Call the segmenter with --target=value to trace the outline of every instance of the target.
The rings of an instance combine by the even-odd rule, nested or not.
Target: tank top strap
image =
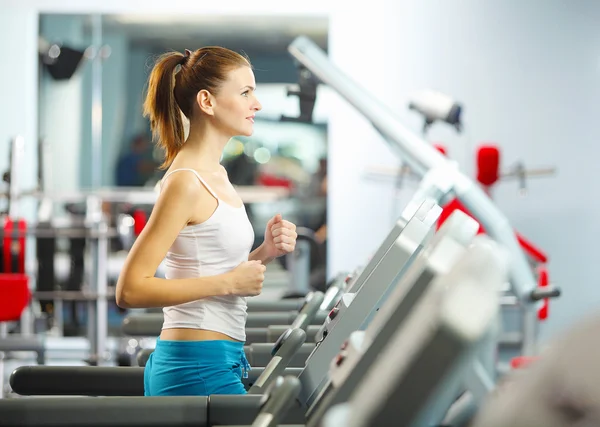
[[[163,177],[163,181],[167,179],[168,176],[175,172],[182,171],[189,171],[193,173],[215,199],[220,200],[218,196],[217,195],[208,184],[200,175],[196,170],[189,168],[178,168],[180,169],[175,169],[169,172]]]

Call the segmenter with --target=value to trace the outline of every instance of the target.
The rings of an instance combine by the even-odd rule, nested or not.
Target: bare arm
[[[265,254],[263,245],[261,243],[261,245],[249,254],[249,256],[248,260],[250,261],[254,260],[261,261],[262,264],[265,265],[269,263],[275,259],[275,257],[271,257]]]
[[[181,172],[172,175],[165,183],[147,224],[129,252],[116,286],[116,303],[123,308],[142,308],[171,306],[197,300],[206,297],[232,294],[236,279],[229,273],[206,277],[179,279],[163,279],[154,277],[156,271],[178,234],[198,212],[208,218],[216,206],[216,202],[196,179],[189,179],[186,173]]]

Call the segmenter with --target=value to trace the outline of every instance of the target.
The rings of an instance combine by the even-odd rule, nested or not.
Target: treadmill
[[[348,400],[352,392],[363,380],[364,375],[370,365],[376,363],[383,346],[389,341],[396,330],[405,320],[413,308],[433,284],[437,277],[448,273],[463,256],[477,234],[477,224],[468,216],[457,211],[447,221],[448,227],[442,226],[429,245],[401,279],[391,295],[372,322],[364,331],[358,330],[352,333],[342,345],[342,351],[335,356],[336,363],[331,365],[327,380],[319,397],[308,409],[309,426],[318,426],[322,420],[324,412],[331,406]]]
[[[249,394],[244,396],[228,395],[214,395],[205,397],[101,397],[90,399],[78,397],[46,399],[42,398],[15,399],[10,401],[0,402],[0,426],[7,425],[59,425],[63,426],[76,425],[114,425],[114,419],[118,419],[120,425],[186,425],[193,424],[198,426],[244,424],[251,422],[260,410],[262,394]],[[395,281],[405,267],[406,262],[416,255],[422,248],[425,238],[431,236],[435,221],[431,221],[428,227],[418,219],[428,218],[415,214],[402,230],[421,238],[421,243],[411,241],[404,233],[400,233],[394,244],[385,254],[382,260],[372,259],[371,263],[380,264],[377,268],[372,269],[364,268],[363,273],[371,271],[370,278],[366,280],[349,307],[332,326],[331,331],[323,341],[323,344],[336,336],[335,330],[341,330],[345,322],[362,323],[361,319],[344,313],[362,313],[362,320],[378,309],[375,304],[368,308],[360,300],[366,296],[373,298],[372,288],[376,286],[386,291]],[[302,406],[295,406],[286,417],[286,423],[304,423],[306,409]],[[439,212],[439,206],[423,203],[424,210],[428,206]],[[324,366],[325,373],[333,354]],[[309,358],[306,366],[312,366]],[[303,388],[306,386],[299,377]],[[379,274],[380,269],[387,274]]]
[[[490,245],[487,237],[478,237],[446,274],[436,274],[422,297],[408,314],[403,325],[391,334],[379,348],[371,349],[367,335],[362,339],[355,337],[355,345],[348,346],[346,360],[360,360],[374,350],[378,353],[374,362],[364,366],[360,382],[354,384],[347,396],[326,411],[319,424],[309,423],[326,427],[416,427],[441,425],[444,408],[448,407],[447,390],[460,381],[466,373],[466,369],[473,361],[478,349],[493,326],[499,311],[499,298],[498,291],[506,278],[507,265],[506,258],[498,246]],[[345,379],[358,370],[359,364],[351,363],[351,370],[331,367],[343,388]],[[436,270],[433,256],[428,267]]]
[[[344,296],[328,316],[330,321],[324,325],[318,348],[313,344],[302,344],[297,353],[291,355],[291,360],[283,360],[282,364],[288,367],[284,374],[299,375],[311,367],[307,374],[312,376],[321,375],[321,380],[325,379],[329,362],[334,356],[342,341],[353,331],[357,329],[362,321],[376,313],[382,302],[382,297],[402,273],[404,268],[418,253],[426,239],[430,238],[441,208],[429,200],[419,201],[415,200],[410,203],[375,254],[350,287],[355,293]],[[23,395],[100,395],[108,396],[130,395],[143,395],[143,368],[127,367],[102,367],[102,373],[92,367],[70,367],[30,366],[17,368],[11,377],[11,386],[16,393]],[[250,389],[266,371],[262,369],[257,369],[253,367],[245,384]],[[326,354],[321,351],[315,359],[320,361],[319,367],[307,364],[307,354],[314,354],[316,348],[328,350]],[[253,350],[259,348],[269,360],[274,353],[272,344],[250,346]],[[345,307],[349,307],[352,301],[357,301],[349,314],[345,315]],[[291,362],[300,359],[300,369],[293,370],[299,366],[290,366]],[[249,359],[255,360],[254,353],[248,353]],[[393,252],[389,252],[397,240],[398,244]],[[326,339],[324,338],[334,330],[338,331]],[[332,345],[324,346],[328,341],[332,341]],[[65,381],[67,374],[72,380]],[[147,350],[144,356],[150,355]],[[346,321],[339,321],[345,317]],[[133,382],[133,378],[139,379]]]

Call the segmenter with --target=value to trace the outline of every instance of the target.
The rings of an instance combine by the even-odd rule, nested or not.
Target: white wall
[[[495,200],[517,229],[549,253],[551,277],[565,292],[551,307],[551,318],[542,329],[545,338],[566,327],[581,316],[600,307],[600,292],[594,282],[597,259],[596,240],[599,230],[600,202],[594,185],[597,160],[600,156],[598,128],[595,121],[600,105],[600,26],[600,4],[596,2],[528,1],[483,2],[476,0],[455,1],[386,1],[375,13],[379,18],[364,19],[357,30],[363,10],[348,11],[345,19],[333,19],[331,30],[331,58],[371,90],[380,91],[383,101],[398,112],[415,132],[420,132],[421,123],[415,114],[407,111],[408,95],[416,90],[432,87],[449,93],[465,104],[466,135],[457,135],[441,126],[432,128],[429,138],[448,142],[453,155],[471,172],[475,144],[486,140],[501,144],[506,167],[519,158],[531,166],[552,165],[558,167],[558,176],[529,181],[530,196],[524,200],[518,197],[515,182],[502,183],[495,192]],[[390,162],[377,136],[347,106],[340,106],[331,118],[330,157],[331,272],[352,267],[366,258],[375,248],[390,225],[392,187],[361,180],[357,175],[366,165]]]
[[[18,171],[18,178],[22,187],[31,188],[36,184],[37,168],[37,92],[38,88],[37,75],[37,52],[38,19],[34,10],[3,5],[0,15],[0,39],[5,40],[0,69],[0,171],[7,171],[9,164],[9,141],[17,135],[24,136],[26,144],[23,161],[25,166]],[[31,218],[34,212],[32,203],[24,203],[22,213],[27,218]],[[5,189],[5,183],[0,185]]]

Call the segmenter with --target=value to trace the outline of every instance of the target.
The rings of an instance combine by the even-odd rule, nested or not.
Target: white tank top
[[[182,229],[167,253],[165,259],[165,278],[170,279],[190,278],[219,275],[230,271],[248,259],[254,240],[254,232],[243,204],[239,209],[222,201],[195,170],[182,168],[171,171],[163,179],[163,183],[171,173],[182,171],[191,171],[215,198],[218,204],[211,217],[201,224],[189,225]],[[222,333],[236,340],[246,341],[245,328],[247,313],[246,297],[230,296],[214,296],[187,303],[163,308],[164,318],[162,329],[175,328],[191,328],[209,330]]]

